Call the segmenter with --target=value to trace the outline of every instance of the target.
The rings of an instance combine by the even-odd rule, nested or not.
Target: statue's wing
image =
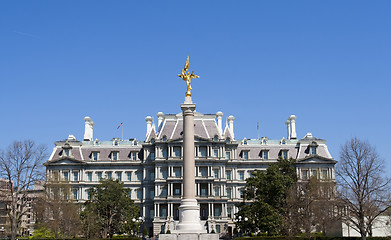
[[[188,71],[189,67],[189,57],[188,55],[184,69],[184,71]]]
[[[193,75],[193,71],[190,75],[191,78],[199,78],[199,76],[194,74]]]

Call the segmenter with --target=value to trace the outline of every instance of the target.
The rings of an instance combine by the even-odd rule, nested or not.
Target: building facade
[[[179,219],[179,207],[183,190],[182,184],[183,168],[183,119],[182,114],[165,114],[158,112],[156,126],[151,116],[146,117],[146,138],[142,141],[135,139],[123,140],[116,138],[109,141],[101,141],[92,137],[94,124],[90,117],[85,118],[85,130],[83,142],[71,135],[65,140],[56,142],[52,154],[45,164],[48,179],[69,181],[73,188],[72,194],[75,201],[83,202],[89,199],[89,189],[99,183],[100,178],[109,178],[121,180],[130,191],[130,196],[141,208],[140,214],[143,218],[143,225],[148,228],[151,234],[156,235],[167,230],[168,226],[172,229]],[[298,180],[308,180],[312,175],[322,180],[335,181],[334,162],[327,148],[325,140],[315,138],[309,132],[301,139],[297,139],[295,118],[293,114],[286,122],[288,135],[279,139],[271,139],[264,137],[257,139],[235,139],[234,128],[234,117],[230,116],[226,118],[227,123],[223,126],[223,112],[218,112],[214,114],[195,113],[194,120],[195,129],[196,195],[200,208],[200,219],[207,230],[229,235],[233,232],[236,209],[235,205],[243,200],[243,187],[254,170],[264,170],[279,158],[295,158]]]

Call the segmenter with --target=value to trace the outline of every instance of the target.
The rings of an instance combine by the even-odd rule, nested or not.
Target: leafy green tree
[[[99,185],[91,189],[90,190],[90,200],[85,203],[85,207],[81,215],[87,237],[90,238],[96,237],[95,233],[100,233],[100,236],[104,238],[131,228],[129,225],[133,223],[132,219],[137,217],[139,214],[139,207],[134,204],[133,200],[130,199],[129,194],[129,189],[124,188],[123,183],[117,180],[106,179],[102,179]]]
[[[296,175],[293,159],[280,159],[275,163],[270,165],[266,171],[254,171],[251,178],[246,179],[246,185],[244,189],[244,202],[238,205],[239,211],[236,215],[237,217],[237,224],[240,229],[246,233],[259,231],[271,235],[279,234],[283,232],[283,221],[286,210],[285,208],[287,195],[290,188],[296,181]]]
[[[56,238],[55,235],[56,234],[44,226],[43,226],[39,228],[34,230],[33,235],[31,239],[52,239]]]

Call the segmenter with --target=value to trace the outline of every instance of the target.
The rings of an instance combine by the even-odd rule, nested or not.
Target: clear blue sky
[[[193,99],[200,113],[215,113],[220,110],[227,116],[234,114],[236,138],[257,138],[256,126],[259,121],[262,135],[276,140],[286,136],[285,120],[292,114],[297,115],[297,131],[300,138],[310,131],[316,137],[326,139],[332,156],[338,161],[340,145],[353,136],[366,140],[376,146],[379,153],[386,160],[388,173],[391,173],[391,159],[388,151],[391,132],[390,82],[391,72],[391,1],[192,1],[0,1],[0,70],[1,92],[0,148],[4,148],[14,140],[31,139],[46,145],[51,149],[54,141],[65,139],[70,133],[82,140],[84,131],[83,116],[90,116],[95,122],[94,137],[103,141],[122,136],[117,124],[124,122],[124,138],[145,139],[145,118],[148,114],[156,118],[156,112],[178,113],[184,99],[185,83],[177,77],[190,54],[190,68],[201,77],[193,81]]]

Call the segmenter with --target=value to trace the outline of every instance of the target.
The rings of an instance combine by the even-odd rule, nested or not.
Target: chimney
[[[85,122],[85,126],[84,141],[92,141],[93,139],[93,126],[95,125],[91,118],[87,116],[84,118]]]
[[[287,139],[291,139],[291,134],[290,123],[289,118],[285,123],[287,126]]]
[[[235,117],[231,115],[227,118],[228,122],[230,131],[231,131],[232,137],[234,140],[234,131],[233,124]]]
[[[289,118],[290,122],[290,127],[291,133],[290,135],[291,139],[297,139],[297,137],[295,123],[296,116],[295,115],[291,115]]]
[[[159,131],[161,127],[161,123],[162,124],[164,119],[164,115],[163,112],[159,112],[157,113],[158,121],[158,126],[157,127]]]
[[[220,111],[216,113],[217,119],[217,124],[219,133],[221,136],[223,131],[222,128],[222,121],[223,113]]]
[[[151,116],[147,116],[145,119],[147,124],[147,131],[146,136],[148,136],[152,129],[152,124],[153,118]]]

